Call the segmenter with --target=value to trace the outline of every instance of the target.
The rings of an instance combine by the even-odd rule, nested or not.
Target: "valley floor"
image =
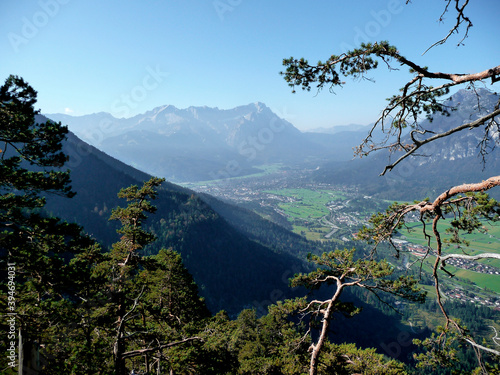
[[[391,202],[363,195],[356,186],[311,183],[310,170],[280,170],[273,168],[271,172],[243,178],[221,180],[187,185],[192,189],[249,208],[264,217],[310,240],[335,241],[341,246],[353,241],[353,237],[362,226],[368,224],[368,220],[372,214],[385,210]],[[455,260],[448,263],[449,271],[457,277],[445,279],[442,286],[444,295],[454,301],[487,306],[500,310],[500,260],[466,261]],[[422,262],[420,260],[427,251],[426,241],[418,227],[421,225],[415,216],[414,223],[410,224],[411,232],[403,233],[395,242],[404,255],[401,267],[412,265],[430,272],[431,264],[429,258]],[[473,254],[479,251],[496,252],[500,253],[500,226],[488,224],[488,231],[483,234],[476,234],[468,236],[471,245],[462,251]],[[449,246],[444,251],[458,250]]]

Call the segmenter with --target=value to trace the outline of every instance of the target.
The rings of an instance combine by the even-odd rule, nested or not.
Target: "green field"
[[[262,171],[250,174],[241,175],[237,174],[232,177],[227,176],[227,177],[220,180],[214,179],[216,180],[209,180],[194,182],[184,183],[180,183],[180,185],[189,188],[205,185],[211,185],[216,184],[221,181],[235,181],[243,179],[260,177],[272,174],[278,172],[283,166],[281,163],[269,164],[259,166],[255,166],[254,168]]]
[[[465,253],[472,255],[486,252],[500,254],[500,222],[494,223],[487,223],[485,222],[483,227],[487,230],[485,233],[480,233],[476,232],[471,234],[464,234],[463,238],[469,242],[469,246],[463,246]],[[409,223],[408,226],[411,230],[411,232],[401,231],[401,234],[410,242],[423,245],[428,244],[422,232],[422,223]],[[449,221],[442,221],[437,225],[443,241],[449,239],[451,236],[444,232],[450,227]],[[482,260],[483,263],[500,268],[500,260],[492,259],[490,260]],[[455,244],[445,244],[442,251],[445,253],[457,250]],[[429,223],[426,229],[431,236],[431,246],[435,248],[436,243],[432,235],[431,226]]]
[[[264,192],[280,196],[293,198],[294,202],[281,202],[277,206],[293,219],[296,218],[305,220],[312,219],[318,219],[330,213],[326,205],[328,202],[340,199],[345,199],[345,195],[340,192],[327,190],[294,189],[283,189],[279,190],[266,190]]]
[[[462,249],[458,249],[455,244],[444,244],[443,249],[443,253],[464,253],[469,255],[473,255],[483,253],[496,253],[500,254],[500,223],[486,223],[485,221],[484,226],[488,231],[485,233],[464,234],[464,238],[471,243],[467,246],[462,246]],[[479,288],[492,290],[496,293],[500,293],[500,276],[495,274],[488,274],[465,269],[457,268],[447,264],[446,269],[455,276],[454,281],[460,285],[460,279],[464,279],[476,284]],[[408,242],[427,246],[427,242],[422,232],[422,223],[410,223],[408,226],[413,230],[409,233],[403,230],[402,233]],[[445,230],[450,227],[449,221],[443,221],[438,226],[443,240],[450,239],[449,235],[445,234]],[[494,267],[500,268],[500,260],[496,259],[484,259],[477,262]],[[426,262],[424,268],[430,271],[432,266],[430,262]],[[430,245],[435,249],[436,243],[433,236]],[[427,228],[427,232],[432,235],[430,223]]]
[[[341,191],[337,191],[324,189],[314,189],[299,188],[295,189],[265,190],[264,192],[278,196],[292,198],[293,202],[281,202],[277,203],[278,208],[283,210],[288,220],[294,226],[292,231],[305,237],[309,240],[325,240],[325,235],[332,231],[331,227],[321,223],[320,219],[328,215],[330,212],[327,206],[329,202],[348,199],[347,195]]]
[[[471,281],[479,287],[483,289],[487,288],[495,292],[500,294],[500,276],[498,275],[488,274],[476,272],[471,271],[462,269],[455,269],[455,273],[457,277],[460,277]]]
[[[327,235],[331,230],[330,228],[324,227],[320,227],[312,229],[311,227],[298,225],[293,225],[293,232],[306,237],[306,239],[316,241],[320,241],[325,240],[325,235]]]
[[[311,189],[301,188],[295,189],[265,190],[265,192],[279,196],[292,198],[294,202],[278,202],[278,206],[287,216],[294,228],[294,232],[304,236],[310,240],[325,240],[325,235],[329,233],[332,229],[319,220],[329,214],[327,203],[337,200],[355,200],[352,195],[337,191],[321,189]],[[474,254],[487,252],[500,253],[500,223],[490,223],[484,222],[485,233],[465,234],[464,238],[471,243],[463,249],[467,254]],[[466,287],[468,283],[473,283],[479,288],[478,293],[487,290],[500,294],[500,275],[482,273],[453,267],[449,264],[446,269],[456,276],[450,280],[456,285]],[[417,222],[407,224],[411,231],[402,230],[401,233],[407,241],[416,244],[427,245],[427,241],[422,232],[422,224]],[[450,220],[441,220],[438,227],[444,240],[451,237],[444,232],[450,227]],[[443,253],[462,251],[453,244],[444,244]],[[500,268],[500,260],[492,259],[486,259],[479,262],[495,267]],[[424,261],[423,268],[428,272],[432,272],[433,258]],[[431,223],[427,223],[426,232],[432,235]],[[373,214],[368,207],[361,214],[366,215]],[[431,245],[435,249],[436,243],[432,236]],[[434,289],[430,287],[430,294],[435,295]]]

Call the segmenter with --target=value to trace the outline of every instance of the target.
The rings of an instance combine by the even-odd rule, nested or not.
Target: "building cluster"
[[[482,297],[473,293],[472,291],[463,289],[456,286],[455,288],[448,290],[443,293],[447,298],[465,303],[471,303],[485,306],[493,308],[500,310],[500,298],[495,298],[497,299],[492,298]]]
[[[393,238],[392,241],[396,247],[400,250],[405,250],[418,257],[423,257],[427,255],[428,254],[428,250],[427,246],[425,246],[417,244],[410,243],[409,241],[401,239]]]
[[[500,298],[490,298],[478,295],[470,290],[465,290],[459,287],[455,287],[452,289],[447,290],[442,293],[448,298],[465,303],[472,303],[498,309],[500,312]],[[446,261],[446,264],[458,268],[464,269],[475,272],[496,275],[500,275],[500,269],[474,261],[460,258],[451,258]],[[428,254],[428,248],[425,246],[414,244],[402,239],[393,239],[393,242],[398,249],[408,251],[413,255],[421,258]]]
[[[261,207],[270,209],[290,221],[298,222],[302,225],[312,228],[321,227],[329,228],[327,234],[323,233],[325,239],[329,239],[343,227],[355,231],[361,226],[367,224],[369,217],[362,213],[362,209],[358,210],[358,206],[363,207],[363,202],[350,206],[350,201],[357,197],[356,189],[346,186],[335,186],[328,184],[314,185],[301,173],[289,171],[285,173],[257,178],[248,178],[228,181],[218,184],[199,185],[191,188],[199,192],[208,193],[221,199],[244,204],[253,203]],[[275,191],[289,188],[308,188],[312,190],[333,190],[342,192],[349,199],[332,199],[325,204],[330,213],[318,218],[294,218],[282,208],[281,204],[292,204],[301,200],[299,198],[277,194]],[[500,298],[487,297],[488,293],[475,293],[471,290],[465,290],[455,284],[442,292],[447,298],[465,303],[472,303],[489,307],[500,310]],[[500,269],[492,266],[475,261],[457,258],[450,258],[445,262],[449,266],[485,274],[500,275]],[[400,250],[419,258],[424,258],[431,253],[428,246],[412,243],[404,237],[392,239],[393,244]],[[348,241],[352,239],[342,231],[342,241]],[[405,218],[409,221],[418,221],[418,216]],[[370,196],[364,196],[364,200],[371,200]]]
[[[500,275],[500,269],[495,267],[483,264],[473,260],[458,258],[451,258],[446,261],[446,264],[454,267],[469,270],[475,272],[496,275]],[[396,247],[400,250],[406,250],[415,256],[420,257],[425,257],[428,253],[428,247],[426,246],[410,243],[409,241],[401,239],[392,239],[392,240]]]
[[[452,258],[446,261],[447,264],[458,268],[470,270],[476,272],[490,274],[499,275],[500,271],[498,268],[487,265],[477,262],[465,259],[457,258]]]

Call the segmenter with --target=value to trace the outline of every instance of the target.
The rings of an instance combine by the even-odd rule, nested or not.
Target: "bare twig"
[[[403,155],[397,159],[394,163],[387,165],[381,175],[383,175],[388,171],[392,170],[395,166],[408,157],[413,154],[420,148],[425,145],[438,139],[447,137],[457,132],[461,131],[465,129],[470,129],[478,127],[482,125],[487,121],[499,115],[500,115],[500,109],[497,109],[489,114],[469,123],[463,124],[447,131],[442,133],[440,133],[426,139],[414,143],[413,147]]]
[[[462,23],[467,22],[466,30],[463,37],[458,44],[459,46],[468,36],[469,30],[473,25],[470,19],[464,15],[464,9],[468,4],[469,0],[465,0],[464,4],[461,7],[459,4],[459,0],[453,0],[455,3],[455,8],[457,12],[456,24],[453,26],[445,37],[432,45],[421,55],[423,55],[432,48],[438,45],[444,44],[449,38],[453,33],[457,32],[460,27]],[[448,2],[439,20],[441,22],[442,22],[452,0],[447,0]]]

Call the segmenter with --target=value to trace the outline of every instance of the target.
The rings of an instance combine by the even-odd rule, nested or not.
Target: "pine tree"
[[[189,363],[189,350],[185,345],[202,339],[196,335],[198,327],[195,323],[211,316],[203,301],[198,295],[197,287],[192,278],[183,265],[180,255],[172,250],[161,249],[156,255],[148,256],[143,255],[145,247],[155,239],[154,235],[144,228],[147,215],[153,213],[157,210],[149,201],[157,197],[157,189],[164,180],[159,178],[152,178],[140,188],[134,185],[119,191],[118,196],[127,200],[128,204],[126,208],[118,207],[112,210],[110,220],[119,220],[122,225],[118,232],[122,235],[119,242],[115,243],[104,261],[95,266],[94,273],[96,277],[104,278],[109,300],[98,310],[103,317],[100,327],[111,349],[113,361],[113,370],[115,374],[126,374],[133,369],[149,372],[154,368],[158,371],[166,367],[172,368],[182,363]],[[182,349],[177,354],[177,359],[173,361],[165,356],[163,352],[182,345]]]
[[[62,222],[56,218],[48,218],[42,211],[45,203],[44,194],[56,194],[72,198],[74,194],[71,190],[69,172],[61,170],[67,158],[62,151],[62,143],[68,131],[66,127],[50,121],[43,123],[35,121],[39,111],[34,108],[37,96],[36,91],[20,77],[10,75],[0,89],[0,243],[2,295],[0,299],[3,309],[15,314],[16,340],[23,344],[18,359],[31,350],[38,351],[43,344],[47,349],[41,356],[41,363],[32,366],[40,368],[52,358],[58,357],[63,346],[48,345],[55,342],[66,322],[72,308],[71,296],[74,290],[68,260],[82,249],[91,246],[93,241],[83,235],[79,226]],[[7,264],[12,269],[13,277],[9,281],[5,275]]]

